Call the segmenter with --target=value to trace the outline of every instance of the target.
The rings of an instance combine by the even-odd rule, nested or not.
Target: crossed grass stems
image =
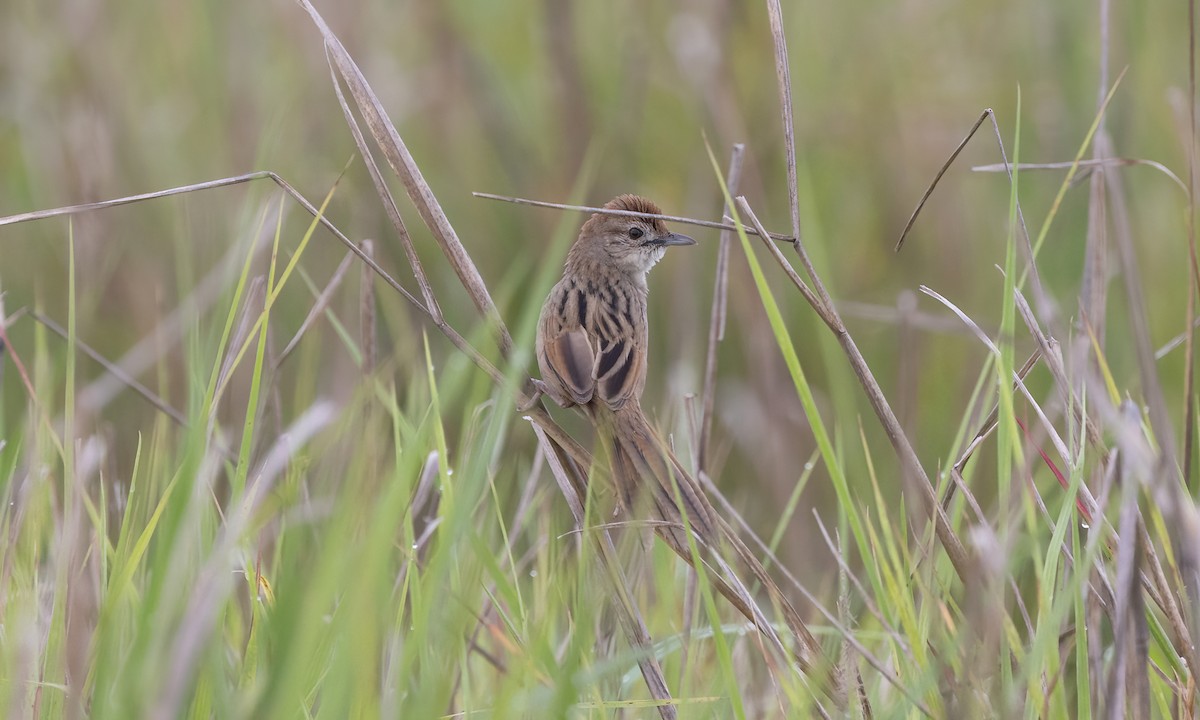
[[[1167,618],[1173,648],[1188,665],[1186,687],[1193,687],[1190,668],[1200,667],[1191,634],[1200,624],[1200,515],[1181,483],[1174,435],[1153,361],[1184,343],[1190,369],[1197,321],[1193,305],[1200,274],[1192,247],[1187,331],[1152,354],[1131,232],[1119,222],[1114,236],[1134,332],[1134,342],[1154,445],[1147,437],[1138,408],[1119,401],[1096,337],[1103,337],[1103,298],[1095,258],[1103,255],[1103,235],[1089,225],[1085,290],[1080,299],[1081,331],[1064,352],[1056,338],[1071,336],[1038,274],[1035,258],[1065,192],[1075,181],[1090,180],[1093,203],[1108,201],[1117,217],[1126,216],[1120,181],[1108,168],[1141,164],[1158,168],[1193,198],[1194,170],[1185,184],[1159,163],[1113,157],[1102,119],[1119,79],[1101,95],[1095,120],[1072,163],[1011,164],[993,112],[985,109],[931,183],[897,242],[898,251],[944,172],[985,122],[990,120],[1003,163],[975,169],[1006,173],[1013,187],[1010,227],[1024,267],[1021,279],[1006,278],[1016,312],[1036,343],[1035,351],[1020,368],[1011,368],[1011,392],[1022,394],[1039,419],[1035,428],[1019,427],[1035,448],[1048,441],[1068,469],[1069,481],[1045,449],[1026,458],[1020,477],[1030,477],[1033,464],[1041,460],[1074,498],[1087,532],[1085,560],[1093,565],[1088,601],[1097,601],[1113,627],[1115,653],[1103,700],[1110,712],[1122,707],[1148,708],[1147,633],[1143,591]],[[778,0],[767,0],[781,102],[792,226],[790,235],[767,232],[744,196],[737,196],[744,147],[735,145],[725,174],[712,161],[726,201],[721,222],[665,215],[663,220],[721,230],[699,421],[694,423],[697,475],[718,504],[842,638],[846,650],[840,663],[829,663],[830,678],[813,678],[826,697],[844,709],[849,655],[858,654],[927,716],[932,712],[783,566],[716,488],[706,472],[714,407],[717,347],[724,335],[729,254],[735,236],[750,250],[748,235],[755,235],[838,342],[894,450],[906,484],[921,496],[934,533],[920,546],[920,558],[930,556],[935,537],[967,590],[1008,584],[1031,638],[1035,629],[1013,578],[982,557],[999,535],[963,479],[962,470],[977,448],[1003,423],[1002,396],[938,487],[932,483],[808,256],[801,236],[787,52]],[[333,85],[355,143],[408,260],[420,297],[406,289],[374,260],[370,240],[357,245],[280,176],[270,172],[257,172],[138,195],[0,218],[0,227],[265,179],[271,180],[350,250],[291,341],[273,362],[277,368],[327,305],[355,257],[424,316],[456,347],[523,407],[534,395],[530,382],[511,389],[509,379],[446,320],[389,189],[355,115],[359,115],[491,331],[503,362],[509,362],[514,344],[477,269],[379,101],[347,51],[307,0],[300,0],[323,36]],[[627,640],[638,650],[641,672],[661,718],[675,718],[677,712],[643,618],[634,603],[606,526],[588,529],[615,595],[617,616]],[[525,414],[578,526],[583,527],[591,454],[553,420],[539,400]],[[153,359],[145,341],[115,364],[78,340],[75,345],[110,373],[81,396],[81,408],[100,409],[122,386],[133,390],[178,424],[187,425],[187,418],[135,378]],[[1068,170],[1048,219],[1032,242],[1015,191],[1016,170],[1064,169]],[[1137,506],[1142,485],[1167,523],[1175,564],[1164,566]],[[946,509],[954,492],[961,492],[976,522],[976,556],[969,553],[949,521]],[[31,393],[28,376],[8,338],[6,328],[26,315],[65,338],[68,333],[47,317],[21,307],[6,319],[0,294],[0,351],[7,349]],[[903,649],[906,643],[876,607],[821,524],[830,551],[872,615]],[[1025,374],[1042,362],[1053,377],[1057,403],[1047,413],[1024,385]],[[977,323],[934,290],[921,286],[921,291],[946,306],[987,349],[1003,373],[1006,357]],[[642,214],[476,193],[479,197],[575,211],[648,217]],[[212,302],[227,275],[219,268],[196,290],[195,304]],[[1187,402],[1183,478],[1191,477],[1193,405]],[[769,649],[759,644],[764,656],[776,671],[789,657],[781,646]],[[1085,481],[1080,466],[1085,448],[1104,458]],[[780,248],[790,243],[809,280],[801,278]],[[1120,503],[1118,527],[1113,527],[1104,513],[1116,492]],[[858,700],[866,716],[871,714],[860,672],[855,671]],[[1052,526],[1056,522],[1032,483],[1027,483],[1038,508]],[[1116,578],[1110,577],[1097,550],[1101,547],[1116,560]],[[1077,562],[1067,538],[1055,538],[1067,563]],[[1051,420],[1061,413],[1070,430],[1064,439]],[[364,369],[373,367],[373,340],[364,347]],[[373,313],[373,298],[363,295],[361,313]],[[1027,277],[1033,290],[1032,307],[1021,289]],[[1190,690],[1177,686],[1177,698],[1191,704]],[[1115,438],[1115,448],[1105,445],[1100,426]],[[182,317],[173,316],[166,331],[176,333]],[[692,544],[692,568],[704,562]],[[685,635],[695,609],[685,608]],[[353,110],[342,91],[343,82],[354,102]]]

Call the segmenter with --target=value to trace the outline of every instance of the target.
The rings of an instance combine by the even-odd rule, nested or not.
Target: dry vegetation
[[[843,3],[556,3],[221,3],[17,3],[0,6],[0,707],[11,717],[1093,717],[1195,717],[1200,588],[1196,397],[1195,89],[1188,8],[1094,3],[914,3],[862,10]],[[612,496],[579,418],[529,401],[534,320],[583,215],[482,200],[472,190],[586,204],[629,190],[653,197],[694,229],[700,247],[672,252],[651,278],[652,374],[644,405],[708,487],[718,508],[790,593],[829,662],[802,668],[659,542],[634,518],[611,516]],[[752,587],[767,616],[781,610]]]

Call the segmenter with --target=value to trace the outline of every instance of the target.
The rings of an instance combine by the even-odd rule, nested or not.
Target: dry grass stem
[[[1189,123],[1185,142],[1187,150],[1188,172],[1187,194],[1188,198],[1188,209],[1186,226],[1190,267],[1187,311],[1185,367],[1183,402],[1185,419],[1183,437],[1184,441],[1183,482],[1192,487],[1193,449],[1195,445],[1194,430],[1196,422],[1196,409],[1192,399],[1195,385],[1195,375],[1194,360],[1196,356],[1195,325],[1197,314],[1197,299],[1200,294],[1200,254],[1197,230],[1197,166],[1196,143],[1197,128],[1195,60],[1196,52],[1195,17],[1195,0],[1189,0],[1189,31],[1188,35],[1189,51]]]
[[[223,359],[217,379],[217,389],[226,387],[237,356],[236,349],[244,345],[254,330],[267,297],[266,276],[258,275],[251,278],[246,288],[240,310],[238,323],[234,329],[226,356]]]
[[[781,119],[784,141],[785,162],[787,170],[788,204],[791,218],[791,226],[794,242],[798,247],[801,242],[801,230],[793,112],[792,91],[790,77],[790,65],[781,9],[779,0],[767,0],[766,5],[771,32],[777,82],[780,101]]]
[[[122,197],[110,200],[66,206],[8,216],[0,217],[0,227],[8,225],[57,217],[77,215],[108,208],[199,191],[236,185],[262,179],[269,179],[328,230],[351,251],[376,272],[391,287],[418,309],[427,314],[429,310],[413,295],[370,258],[366,257],[356,244],[323,215],[319,213],[317,207],[273,171],[257,171],[249,173],[147,193]]]
[[[334,294],[340,285],[349,269],[354,257],[352,253],[347,253],[337,267],[326,285],[322,290],[300,326],[296,332],[280,354],[274,365],[276,369],[289,357],[304,336],[317,320],[321,316],[325,313]]]
[[[1042,426],[1047,433],[1063,461],[1070,467],[1073,463],[1071,455],[1057,430],[1046,416],[1039,403],[1030,391],[1019,374],[1013,371],[1013,382],[1038,416]],[[974,332],[976,336],[994,356],[1000,357],[1001,351],[995,344],[978,326],[973,320],[960,309],[946,298],[935,291],[925,286],[921,286],[919,290],[940,302],[962,319]]]
[[[907,477],[916,484],[934,521],[935,531],[959,577],[965,581],[970,576],[971,568],[966,551],[938,501],[936,491],[870,369],[841,320],[833,303],[820,280],[801,242],[797,242],[794,246],[816,290],[816,294],[806,287],[782,255],[775,255],[776,259],[826,325],[830,327],[848,359],[853,371],[886,433]],[[745,198],[738,197],[739,210],[756,226],[761,225]]]
[[[88,344],[76,338],[74,342],[77,349],[100,365],[126,386],[134,391],[158,410],[163,413],[181,427],[188,427],[188,422],[183,413],[169,404],[165,400],[131,376],[126,373],[118,366],[105,358]],[[69,338],[68,332],[53,320],[35,311],[29,311],[30,317],[50,330],[56,335],[65,340]]]
[[[1156,361],[1162,360],[1167,355],[1185,343],[1191,334],[1189,331],[1184,331],[1165,343],[1155,351],[1154,357]],[[1196,317],[1193,321],[1190,328],[1193,333],[1195,329],[1200,328],[1200,317]]]
[[[716,393],[717,345],[724,338],[726,322],[728,287],[728,265],[734,230],[724,230],[721,234],[718,248],[711,313],[710,317],[702,398],[702,413],[696,454],[698,472],[709,471],[711,437]],[[732,197],[736,194],[741,178],[745,146],[737,143],[733,148],[726,177],[726,184]]]
[[[725,231],[737,231],[737,226],[729,222],[718,222],[673,215],[645,213],[592,206],[564,204],[478,192],[472,192],[474,197],[536,207],[628,217],[659,219],[670,222]],[[774,233],[766,233],[767,237],[780,242],[793,242],[793,237]],[[752,228],[743,228],[749,234],[759,234],[760,231]]]
[[[464,288],[495,334],[502,356],[507,358],[512,350],[512,340],[481,277],[412,156],[365,77],[337,37],[308,0],[299,0],[322,35],[328,52],[382,154],[403,184],[411,200],[436,240]],[[435,312],[431,307],[430,314],[436,318]]]
[[[818,312],[818,316],[836,333],[838,329],[837,324],[832,322],[833,317],[829,309],[825,307],[824,303],[792,267],[777,246],[771,243],[763,243],[770,253],[788,277],[801,293],[806,301]],[[761,228],[761,223],[742,195],[736,199],[741,206],[739,211],[750,220],[750,227]]]
[[[233,243],[215,267],[159,322],[144,336],[113,363],[125,376],[136,378],[160,361],[166,352],[177,346],[184,336],[189,323],[203,316],[213,305],[236,277],[246,259],[244,250],[239,243]],[[97,415],[127,384],[115,372],[107,372],[80,389],[76,401],[77,409]],[[264,228],[254,239],[250,251],[255,259],[270,246],[271,233]]]
[[[1163,174],[1184,193],[1188,192],[1185,183],[1171,170],[1160,162],[1138,158],[1103,157],[1099,158],[1093,157],[1093,159],[1081,160],[1077,163],[1069,161],[1038,163],[1017,163],[1007,167],[1003,163],[979,165],[970,167],[973,172],[988,173],[1005,172],[1011,170],[1020,172],[1054,170],[1069,170],[1074,167],[1094,173],[1099,169],[1138,166],[1149,167]]]
[[[894,247],[894,252],[899,252],[918,216],[941,179],[983,123],[991,113],[991,109],[987,109],[980,114],[978,119],[948,158],[944,162],[932,181],[925,191],[902,231]]]
[[[444,322],[441,310],[436,300],[427,276],[393,197],[385,182],[384,178],[344,96],[327,46],[326,57],[330,67],[331,82],[343,114],[360,156],[363,160],[386,215],[401,242],[402,247],[421,292],[426,309],[436,325]],[[368,252],[363,254],[373,257]]]
[[[847,581],[853,585],[868,611],[880,624],[905,656],[915,661],[911,648],[904,638],[885,617],[873,599],[870,593],[856,576],[850,567],[838,543],[831,536],[816,510],[814,508],[813,516],[832,558],[836,562]]]
[[[901,326],[933,333],[960,335],[970,333],[969,329],[965,328],[961,322],[949,317],[920,311],[914,307],[902,309],[896,306],[846,300],[837,300],[836,305],[842,316],[867,320],[884,324]]]
[[[1022,320],[1033,337],[1051,375],[1061,403],[1067,409],[1074,424],[1069,427],[1067,433],[1072,446],[1071,463],[1076,465],[1080,458],[1081,449],[1077,447],[1077,433],[1073,430],[1077,425],[1082,424],[1087,442],[1102,452],[1105,450],[1103,441],[1094,421],[1083,412],[1083,408],[1069,379],[1060,344],[1054,337],[1048,335],[1042,330],[1034,313],[1024,295],[1019,288],[1014,288],[1014,296],[1015,306]]]
[[[889,670],[884,662],[876,657],[855,637],[851,631],[840,623],[836,615],[829,611],[774,555],[766,544],[754,531],[737,510],[724,496],[708,477],[704,476],[701,480],[708,491],[719,503],[726,514],[730,517],[743,529],[754,544],[781,570],[792,585],[826,620],[834,630],[874,668],[919,710],[928,717],[935,717],[915,692],[908,688]],[[739,542],[737,532],[727,521],[718,516],[728,539]],[[821,652],[819,646],[812,641],[815,652]],[[838,668],[831,666],[831,675],[836,674]],[[749,548],[745,548],[744,553],[750,553]],[[792,622],[800,622],[803,628],[803,623],[798,619]],[[840,698],[840,702],[844,703],[846,698]]]
[[[982,444],[996,430],[999,411],[999,401],[992,405],[990,412],[980,425],[978,430],[962,452],[950,471],[951,482],[948,486],[941,502],[943,509],[948,510],[956,492],[963,491],[965,499],[975,515],[977,522],[984,523],[989,522],[980,504],[971,491],[962,474],[967,463]],[[1022,381],[1042,356],[1040,351],[1035,351],[1015,373]]]
[[[661,668],[653,654],[653,641],[633,598],[632,593],[616,558],[616,551],[606,530],[600,529],[586,534],[593,539],[597,553],[616,600],[613,604],[622,630],[631,646],[641,651],[638,663],[651,696],[662,703],[655,707],[663,720],[675,720],[678,711],[671,703],[671,695]],[[535,423],[532,427],[538,439],[540,447],[579,528],[584,528],[586,521],[584,499],[578,492],[586,486],[586,478],[572,476],[573,471],[564,464],[544,430]]]
[[[1019,198],[1015,198],[1015,206],[1018,235],[1018,247],[1021,251],[1026,264],[1022,280],[1028,275],[1031,279],[1034,297],[1044,322],[1048,323],[1054,328],[1053,322],[1057,316],[1057,306],[1044,290],[1035,260],[1035,255]],[[939,180],[986,119],[990,120],[1002,161],[998,167],[1005,171],[1011,186],[1014,182],[1013,167],[1009,161],[1001,133],[994,112],[991,108],[985,108],[971,129],[942,167],[911,217],[894,250],[899,251],[917,215]],[[1079,166],[1076,162],[1072,167],[1072,172]]]
[[[368,376],[374,372],[376,364],[377,345],[375,312],[376,302],[374,290],[373,277],[368,268],[363,266],[360,275],[359,313],[362,360],[362,372]],[[365,254],[374,258],[374,243],[370,240],[363,240],[362,247]]]

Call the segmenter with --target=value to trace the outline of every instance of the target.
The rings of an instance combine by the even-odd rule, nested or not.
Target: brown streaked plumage
[[[587,221],[567,257],[563,277],[553,289],[542,311],[538,332],[539,365],[552,398],[564,406],[589,404],[595,399],[614,411],[619,410],[632,398],[639,400],[645,383],[647,333],[646,310],[646,273],[663,255],[667,246],[695,243],[690,237],[669,233],[661,220],[595,214]],[[658,207],[646,199],[624,194],[606,204],[605,208],[658,214]]]
[[[647,272],[660,260],[668,246],[694,244],[690,237],[669,232],[662,220],[595,214],[585,223],[566,260],[563,277],[547,297],[538,325],[537,354],[545,392],[562,407],[581,406],[610,445],[613,479],[625,509],[633,510],[639,477],[647,476],[662,480],[649,498],[665,518],[679,520],[668,468],[656,437],[641,413],[640,400],[645,385],[648,355]],[[702,537],[712,538],[713,526],[707,503],[697,501],[691,488],[679,483],[690,521]],[[636,195],[621,195],[606,204],[604,208],[658,214],[657,205]]]
[[[810,669],[821,650],[796,612],[750,550],[715,511],[701,488],[651,427],[640,406],[648,363],[647,272],[661,259],[668,246],[694,244],[692,238],[670,232],[661,219],[592,214],[568,254],[562,279],[555,285],[544,304],[537,329],[537,356],[542,378],[538,388],[562,407],[578,406],[586,413],[609,457],[612,476],[621,505],[630,514],[645,506],[653,512],[657,534],[686,561],[693,562],[683,517],[699,542],[705,563],[712,571],[712,583],[734,606],[765,633],[778,640],[774,630],[730,568],[715,554],[725,539],[778,603],[800,646],[793,651],[803,667]],[[603,206],[608,209],[661,214],[656,204],[635,195],[621,195]]]

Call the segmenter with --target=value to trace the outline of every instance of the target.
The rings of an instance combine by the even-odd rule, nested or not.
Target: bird
[[[783,649],[779,637],[744,585],[718,553],[726,542],[779,606],[799,645],[790,652],[805,670],[812,670],[821,650],[796,611],[756,557],[715,510],[701,486],[652,427],[641,406],[649,359],[648,294],[647,275],[670,247],[696,244],[691,237],[670,231],[661,217],[660,207],[643,197],[624,193],[605,204],[603,209],[640,215],[595,213],[585,222],[566,259],[563,274],[544,302],[537,327],[536,354],[541,377],[533,386],[563,408],[579,407],[592,424],[609,460],[609,470],[620,507],[634,517],[648,509],[656,533],[689,564],[695,564],[687,529],[692,533],[714,586],[749,620]]]

